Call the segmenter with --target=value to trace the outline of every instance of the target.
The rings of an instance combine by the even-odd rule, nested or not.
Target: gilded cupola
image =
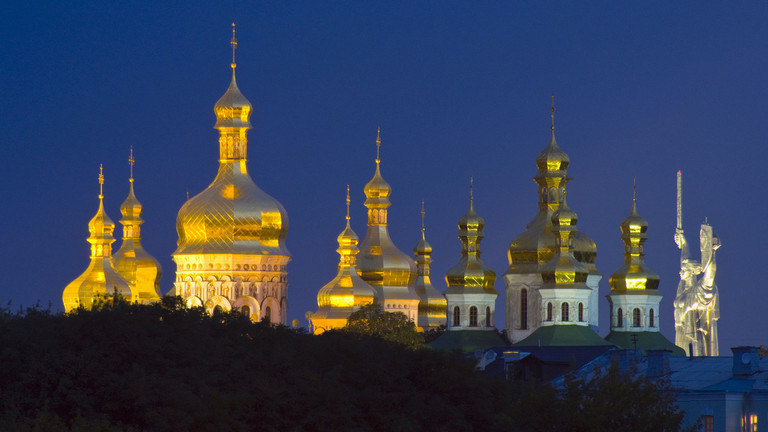
[[[390,237],[388,230],[387,212],[391,204],[389,198],[391,191],[391,186],[382,178],[379,159],[381,142],[379,130],[376,141],[377,151],[375,172],[373,177],[364,188],[366,199],[365,203],[368,218],[366,235],[360,245],[361,252],[358,259],[358,274],[377,291],[377,296],[381,302],[385,311],[400,310],[412,320],[416,320],[419,297],[412,286],[416,276],[415,264],[409,257],[395,246]]]
[[[141,243],[140,227],[144,222],[141,217],[142,205],[135,196],[134,188],[133,168],[135,161],[131,147],[129,162],[130,167],[129,190],[128,196],[121,206],[121,213],[124,217],[119,221],[123,226],[123,235],[121,247],[113,256],[114,266],[121,275],[134,286],[137,300],[142,303],[147,303],[160,300],[161,294],[159,283],[162,276],[162,269],[160,263],[144,249]]]
[[[589,272],[587,268],[575,258],[572,252],[574,234],[578,232],[576,225],[578,219],[576,214],[567,205],[564,195],[559,209],[554,212],[551,218],[555,242],[556,252],[554,256],[542,269],[543,288],[586,288],[586,283]]]
[[[286,211],[278,201],[261,190],[253,181],[247,171],[247,132],[251,127],[249,120],[252,110],[251,105],[238,89],[235,76],[234,47],[238,44],[233,36],[233,48],[232,77],[230,86],[214,107],[217,120],[215,128],[219,130],[220,163],[218,173],[212,184],[202,192],[186,202],[180,210],[177,220],[177,228],[179,236],[178,247],[174,255],[193,253],[233,253],[256,252],[265,254],[290,255],[284,242],[288,231],[288,219]]]
[[[423,329],[436,328],[446,323],[446,311],[447,303],[445,297],[432,285],[430,277],[430,265],[433,261],[431,257],[432,251],[432,247],[427,241],[425,235],[425,212],[424,203],[422,200],[421,214],[422,218],[421,239],[413,248],[415,259],[417,274],[414,284],[415,291],[419,296],[420,300],[418,308],[418,321],[417,325]]]
[[[446,272],[446,281],[447,285],[446,296],[457,293],[466,294],[481,293],[486,294],[499,295],[494,288],[496,277],[495,272],[485,265],[481,258],[480,242],[484,237],[484,219],[477,214],[474,208],[473,189],[471,180],[470,189],[469,210],[458,220],[458,236],[462,245],[461,257],[460,262]]]
[[[632,205],[629,215],[623,220],[620,226],[622,234],[621,238],[625,245],[624,264],[610,277],[609,281],[612,291],[621,292],[629,290],[658,290],[659,276],[648,268],[644,261],[644,244],[647,238],[648,223],[637,213],[636,197],[633,196]]]
[[[526,225],[526,230],[511,241],[508,251],[508,258],[510,265],[507,273],[535,273],[556,254],[555,240],[551,222],[553,212],[559,209],[563,201],[567,185],[571,179],[566,175],[570,160],[567,154],[558,146],[555,136],[554,113],[554,102],[551,110],[552,122],[550,140],[545,148],[536,158],[538,173],[533,179],[538,187],[538,212],[534,219]],[[595,266],[596,248],[594,241],[584,234],[577,231],[572,235],[573,255],[589,269],[591,274],[599,274]]]
[[[347,186],[347,204],[346,227],[337,238],[339,246],[337,250],[340,256],[336,277],[320,289],[317,296],[318,306],[318,311],[312,314],[311,318],[314,328],[314,333],[318,334],[331,329],[344,327],[350,314],[362,306],[373,303],[375,298],[375,290],[357,274],[356,265],[356,256],[359,252],[358,245],[358,237],[350,225],[349,207],[350,203],[349,188]]]
[[[239,90],[235,74],[236,66],[234,54],[237,44],[233,23],[232,46],[231,81],[227,90],[214,106],[216,118],[215,128],[219,133],[219,167],[216,177],[206,189],[185,202],[177,216],[178,248],[172,255],[177,267],[174,293],[183,297],[187,306],[203,306],[207,311],[237,309],[255,321],[267,320],[274,324],[285,324],[287,309],[287,265],[291,258],[285,242],[289,226],[287,213],[281,203],[258,187],[247,172],[247,132],[251,127],[250,118],[252,106]],[[279,169],[269,165],[269,149],[265,149],[260,160],[265,168],[260,175],[279,175]]]
[[[90,265],[79,277],[65,287],[63,294],[64,311],[69,312],[81,306],[89,310],[97,300],[111,301],[113,294],[121,295],[127,301],[135,301],[130,283],[113,268],[111,246],[114,241],[113,233],[115,225],[104,210],[103,201],[103,185],[104,181],[103,170],[100,166],[99,181],[100,186],[99,199],[99,207],[95,216],[90,220],[88,225],[90,234],[87,240],[90,245]]]

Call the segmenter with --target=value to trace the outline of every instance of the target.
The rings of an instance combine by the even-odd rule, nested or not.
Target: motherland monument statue
[[[682,174],[678,170],[677,179],[677,225],[674,240],[681,252],[680,265],[680,280],[674,302],[675,338],[675,344],[683,349],[690,356],[719,356],[717,329],[717,321],[719,317],[719,295],[715,281],[716,265],[715,252],[721,246],[720,241],[706,221],[701,225],[700,238],[701,262],[690,259],[688,244],[682,228]]]

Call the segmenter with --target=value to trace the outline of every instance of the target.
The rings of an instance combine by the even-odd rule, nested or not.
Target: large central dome
[[[258,187],[248,175],[246,167],[247,147],[246,132],[251,126],[249,120],[252,109],[250,102],[242,95],[237,86],[233,69],[232,81],[226,93],[219,99],[214,108],[217,118],[216,128],[220,130],[220,164],[217,176],[205,190],[185,203],[179,212],[177,220],[177,229],[179,236],[178,248],[174,254],[227,253],[250,253],[289,255],[284,241],[288,230],[287,213],[281,204]]]

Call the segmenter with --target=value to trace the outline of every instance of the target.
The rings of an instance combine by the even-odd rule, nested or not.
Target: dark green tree
[[[408,319],[406,315],[398,312],[393,313],[384,311],[380,305],[375,304],[371,304],[362,307],[351,314],[346,325],[342,330],[346,332],[379,337],[382,339],[400,344],[412,349],[418,349],[425,346],[423,336],[419,334],[414,323]]]

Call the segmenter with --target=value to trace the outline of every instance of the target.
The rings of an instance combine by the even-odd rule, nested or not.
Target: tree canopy
[[[408,319],[405,314],[397,312],[393,313],[384,311],[380,304],[370,304],[362,307],[351,314],[346,325],[343,330],[347,332],[359,334],[379,337],[390,342],[394,342],[413,349],[423,348],[425,345],[423,336],[419,334],[414,323]]]

